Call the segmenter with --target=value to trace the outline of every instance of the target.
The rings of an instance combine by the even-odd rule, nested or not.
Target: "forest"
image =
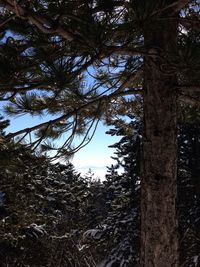
[[[200,0],[4,0],[0,0],[0,188],[0,266],[5,267],[194,267],[200,266],[200,85]],[[97,179],[95,174],[90,170],[85,174],[79,173],[70,161],[73,155],[89,144],[98,130],[100,122],[108,127],[107,136],[118,137],[119,141],[111,143],[110,147],[114,149],[114,164],[107,166],[107,172],[103,180]],[[38,123],[23,127],[15,131],[8,130],[13,121],[24,115],[38,119]]]

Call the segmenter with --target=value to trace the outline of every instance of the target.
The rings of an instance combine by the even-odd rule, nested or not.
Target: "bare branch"
[[[5,85],[5,87],[1,87],[3,86],[1,84],[0,86],[0,93],[13,93],[18,94],[16,93],[26,92],[37,89],[46,90],[52,90],[52,88],[47,83],[47,85],[40,83],[42,84],[38,83],[30,83],[30,85],[29,86],[25,86],[19,87],[22,85],[15,85],[10,87],[6,87],[8,85]]]
[[[34,14],[29,12],[22,7],[15,1],[9,0],[4,0],[6,1],[2,1],[7,9],[13,12],[22,19],[28,20],[30,23],[34,25],[44,33],[49,34],[57,34],[61,36],[65,39],[69,41],[70,41],[74,40],[75,36],[74,34],[59,26],[55,29],[51,28],[52,22],[52,21],[45,18],[37,14]]]
[[[174,10],[173,8],[174,13],[177,13],[181,11],[181,9],[182,9],[189,4],[190,1],[191,3],[191,0],[179,0],[175,2],[174,5]]]
[[[98,124],[100,120],[101,119],[97,119],[97,122],[96,119],[96,118],[93,119],[91,124],[87,130],[87,131],[83,139],[79,145],[71,152],[74,153],[78,151],[82,148],[86,146],[88,144],[89,144],[93,137],[96,131]],[[91,130],[93,127],[94,125],[94,127],[91,137],[89,137],[89,134]],[[94,122],[96,121],[96,123]],[[87,139],[88,137],[88,141]]]
[[[132,47],[116,46],[107,46],[106,45],[105,50],[111,54],[115,54],[126,55],[134,56],[135,55],[140,55],[142,56],[147,54],[147,52],[149,56],[149,53],[148,53],[146,48],[142,46],[140,47]]]
[[[200,86],[193,86],[187,85],[189,86],[179,86],[175,88],[179,90],[178,91],[185,93],[189,93],[200,92]]]
[[[12,15],[7,18],[7,19],[0,23],[0,28],[1,28],[7,23],[15,17],[15,15]]]
[[[0,94],[0,101],[7,101],[11,100],[15,97],[16,93],[15,92],[13,93],[9,96],[8,95],[7,98],[5,93],[2,97],[2,94]]]
[[[178,100],[187,104],[194,106],[194,105],[199,106],[200,106],[200,99],[190,96],[182,94],[180,96],[179,94]]]
[[[179,13],[191,0],[177,0],[179,1],[174,1],[172,4],[168,5],[161,9],[155,11],[154,14],[154,15],[158,13],[160,13],[164,11],[172,8],[173,12],[173,14]]]

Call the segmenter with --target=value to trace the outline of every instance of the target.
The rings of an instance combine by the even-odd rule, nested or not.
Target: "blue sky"
[[[114,149],[107,147],[119,140],[119,137],[115,137],[105,134],[105,133],[109,128],[104,125],[100,122],[98,126],[97,130],[91,142],[86,146],[77,152],[74,156],[71,161],[77,170],[83,174],[87,172],[90,168],[95,174],[95,177],[99,177],[99,178],[103,179],[106,172],[106,166],[110,166],[111,164],[115,164],[115,161],[110,157],[114,154]],[[14,132],[23,128],[32,126],[38,123],[42,122],[42,119],[36,118],[28,115],[24,115],[26,116],[22,116],[14,118],[9,118],[11,121],[10,125],[7,130],[7,132]]]
[[[106,134],[105,133],[108,129],[109,128],[105,126],[101,123],[100,123],[95,135],[90,143],[75,154],[73,159],[72,162],[77,169],[83,173],[87,172],[90,167],[97,177],[102,178],[103,178],[106,172],[106,166],[109,166],[116,163],[111,157],[113,154],[115,150],[111,148],[108,148],[108,146],[114,143],[120,139]]]

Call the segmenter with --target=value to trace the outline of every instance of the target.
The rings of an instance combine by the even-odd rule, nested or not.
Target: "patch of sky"
[[[0,207],[3,207],[4,206],[5,198],[5,193],[1,191],[0,192]]]

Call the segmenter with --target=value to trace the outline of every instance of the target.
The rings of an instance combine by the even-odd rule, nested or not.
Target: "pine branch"
[[[13,12],[22,19],[27,20],[32,24],[36,26],[40,31],[46,34],[50,34],[54,35],[57,34],[64,38],[65,40],[69,41],[73,41],[75,40],[80,41],[80,34],[77,35],[65,29],[59,25],[55,28],[52,27],[53,23],[51,20],[32,12],[26,10],[17,3],[16,1],[12,0],[1,0],[0,2],[4,3],[6,8],[11,11]],[[105,51],[110,53],[108,54],[117,53],[121,55],[142,55],[147,54],[147,51],[142,47],[135,48],[119,47],[109,46],[111,47],[105,47]],[[103,52],[101,57],[105,57],[107,53]],[[17,10],[16,12],[16,8],[17,6]]]
[[[48,127],[54,124],[63,120],[66,120],[73,116],[78,114],[78,113],[94,104],[98,103],[102,102],[100,103],[106,102],[106,103],[112,99],[123,96],[133,94],[141,94],[142,90],[137,90],[131,89],[133,90],[122,92],[120,91],[114,92],[109,95],[104,95],[93,100],[77,108],[72,111],[57,118],[40,124],[38,124],[32,127],[23,129],[16,132],[10,133],[5,136],[7,139],[11,139],[21,134],[33,132],[34,131],[44,127]]]
[[[179,13],[181,10],[182,9],[186,6],[192,1],[190,0],[179,0],[177,1],[173,4],[174,6],[173,12],[175,13]]]
[[[31,11],[26,10],[22,7],[15,1],[11,0],[0,1],[3,3],[4,3],[6,8],[14,13],[22,19],[28,20],[30,23],[34,25],[44,33],[47,34],[57,34],[61,36],[65,39],[69,41],[73,41],[77,36],[69,31],[60,26],[58,26],[55,30],[51,25],[53,24],[51,20],[37,14],[33,13],[29,12]]]

